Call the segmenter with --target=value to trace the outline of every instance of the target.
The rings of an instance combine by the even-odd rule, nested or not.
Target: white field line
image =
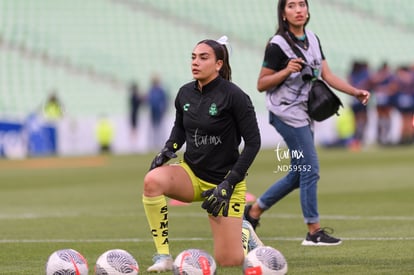
[[[0,243],[74,243],[78,242],[93,243],[116,242],[122,243],[129,242],[137,243],[144,242],[152,242],[151,238],[140,239],[138,238],[130,238],[128,239],[0,239]],[[0,214],[0,220],[32,219],[55,218],[69,218],[73,217],[90,216],[85,214],[75,213],[61,213],[47,214],[26,213],[22,214]],[[374,221],[378,220],[383,221],[414,221],[414,216],[354,216],[332,215],[320,216],[324,220],[370,220]],[[343,240],[354,241],[413,241],[414,237],[366,237],[362,238],[342,238]],[[207,216],[203,213],[197,212],[191,212],[189,213],[170,213],[170,217],[182,218],[186,218],[190,217],[195,218],[204,218]],[[266,218],[283,219],[301,219],[303,216],[291,214],[266,214]],[[300,241],[304,238],[273,237],[261,238],[265,241]],[[95,215],[92,216],[98,217],[123,216],[127,217],[136,216],[138,217],[145,216],[141,213],[136,215],[134,214],[109,214]],[[180,241],[211,241],[211,238],[171,238],[171,240]]]
[[[101,213],[103,214],[95,213],[92,216],[84,213],[70,213],[67,212],[63,213],[49,213],[45,214],[33,213],[5,214],[0,213],[0,220],[42,219],[49,218],[65,218],[88,217],[109,217],[113,216],[120,217],[143,217],[145,213]],[[321,215],[321,219],[326,220],[366,220],[377,221],[375,220],[384,221],[414,221],[414,216],[357,216],[335,215]],[[200,210],[200,212],[174,213],[174,211],[170,211],[169,215],[170,217],[187,218],[189,217],[194,218],[206,218],[206,214]],[[300,219],[304,218],[300,215],[292,214],[267,214],[267,213],[263,216],[267,219],[269,218],[276,219]]]
[[[137,243],[152,242],[152,238],[139,239],[141,238],[130,238],[128,239],[20,239],[12,239],[8,240],[6,239],[0,240],[0,243],[4,244],[25,243],[104,243],[108,242],[117,243]],[[414,237],[368,237],[364,238],[341,238],[342,240],[347,241],[414,241]],[[265,238],[260,238],[264,241],[292,241],[299,242],[303,240],[303,238],[283,237],[269,237]],[[170,240],[175,241],[212,241],[212,238],[170,238]]]

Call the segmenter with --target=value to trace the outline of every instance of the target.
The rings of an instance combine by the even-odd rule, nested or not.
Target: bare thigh
[[[164,195],[171,198],[186,202],[191,202],[194,197],[194,192],[192,183],[190,178],[186,171],[182,167],[178,165],[166,165],[159,167],[152,170],[147,173],[144,179],[144,195],[148,197],[153,197],[161,195]]]
[[[209,216],[209,220],[211,228],[213,234],[214,244],[214,257],[218,265],[223,266],[238,266],[242,264],[244,259],[244,251],[242,245],[242,218],[230,217],[225,217],[219,216],[217,217]]]

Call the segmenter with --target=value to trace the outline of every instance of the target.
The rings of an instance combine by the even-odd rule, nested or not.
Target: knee
[[[305,177],[308,181],[313,182],[318,182],[320,178],[319,171],[319,169],[313,169],[313,166],[312,169],[309,173],[306,173]]]
[[[153,171],[148,172],[144,178],[143,191],[144,195],[146,196],[150,196],[158,195],[160,194],[156,194],[160,192],[160,186],[156,171],[152,170]]]
[[[305,167],[306,168],[302,170],[304,170],[303,173],[307,174],[311,177],[314,178],[319,179],[319,163],[315,161],[315,162],[304,165]]]

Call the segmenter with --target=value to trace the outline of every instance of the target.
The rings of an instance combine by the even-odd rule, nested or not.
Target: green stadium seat
[[[191,79],[190,64],[190,53],[196,42],[206,38],[218,38],[224,34],[228,36],[233,50],[231,60],[234,81],[250,94],[259,112],[265,111],[263,94],[256,92],[256,80],[261,64],[265,45],[276,29],[276,4],[274,0],[253,1],[249,0],[216,0],[204,1],[184,0],[164,1],[142,0],[113,0],[109,1],[93,0],[54,1],[39,0],[35,1],[1,1],[0,6],[0,33],[3,40],[15,48],[0,47],[0,102],[0,115],[9,114],[24,115],[31,111],[46,98],[51,88],[57,88],[69,113],[74,116],[96,116],[104,112],[119,116],[127,112],[127,97],[126,88],[131,80],[137,81],[142,93],[146,92],[152,73],[160,73],[172,99],[180,86]],[[391,64],[406,62],[408,56],[412,56],[411,43],[402,43],[402,41],[414,41],[412,7],[410,0],[332,0],[328,1],[311,1],[311,19],[309,27],[318,34],[332,70],[345,78],[353,58],[363,58],[375,67],[386,59]]]

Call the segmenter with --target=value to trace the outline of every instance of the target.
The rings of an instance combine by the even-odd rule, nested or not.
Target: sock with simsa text
[[[147,219],[156,248],[158,254],[169,254],[168,229],[168,209],[166,200],[164,195],[154,197],[149,197],[143,196],[142,200]]]

